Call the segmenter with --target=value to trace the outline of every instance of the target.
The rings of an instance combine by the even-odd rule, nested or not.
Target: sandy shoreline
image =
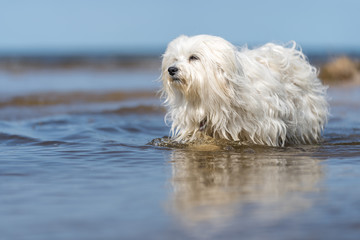
[[[125,70],[129,71],[150,70],[160,71],[161,63],[161,55],[147,55],[143,56],[139,55],[101,55],[87,56],[83,55],[47,56],[0,56],[0,71],[10,72],[16,74],[31,71],[56,70],[90,69],[96,71],[102,71]],[[308,57],[310,62],[320,70],[319,78],[327,85],[360,85],[360,55],[336,55],[332,56],[324,54],[310,55]]]
[[[357,59],[352,59],[343,55],[342,57],[338,57],[322,64],[320,67],[320,72],[319,77],[325,84],[330,85],[360,85],[360,61]]]

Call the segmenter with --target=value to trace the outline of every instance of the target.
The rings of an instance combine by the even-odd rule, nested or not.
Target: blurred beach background
[[[219,1],[166,1],[64,0],[60,1],[34,0],[0,0],[0,239],[244,239],[357,239],[360,234],[360,193],[358,189],[360,173],[360,25],[359,16],[360,2],[355,0],[331,1],[309,1],[262,0],[244,1],[227,0]],[[159,144],[157,139],[168,135],[169,127],[164,122],[165,110],[159,98],[161,57],[169,41],[183,34],[188,35],[207,34],[221,36],[237,46],[247,45],[251,48],[270,42],[285,43],[294,40],[300,45],[310,62],[320,70],[319,78],[328,86],[331,114],[322,144],[279,148],[252,146],[226,147],[218,151],[200,151]]]

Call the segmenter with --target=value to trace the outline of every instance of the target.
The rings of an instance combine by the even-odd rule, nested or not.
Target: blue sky
[[[92,51],[111,50],[130,50],[157,49],[162,48],[172,39],[181,34],[193,35],[198,34],[210,34],[222,36],[237,45],[249,44],[256,45],[271,41],[278,42],[296,41],[305,48],[328,50],[335,49],[360,50],[360,22],[359,17],[360,1],[352,0],[333,1],[329,0],[303,0],[299,1],[281,0],[250,0],[246,1],[226,0],[217,1],[205,0],[155,0],[149,1],[131,0],[127,1],[99,0],[0,0],[0,51],[27,51],[58,50],[71,51],[88,50]]]

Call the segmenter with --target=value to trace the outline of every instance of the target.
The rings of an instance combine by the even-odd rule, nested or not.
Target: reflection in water
[[[174,150],[171,155],[173,171],[171,181],[173,191],[169,205],[170,210],[191,233],[209,236],[225,229],[233,222],[237,223],[236,229],[251,224],[270,223],[312,206],[312,199],[306,193],[317,191],[319,181],[322,176],[322,170],[318,160],[305,156],[300,156],[294,149],[281,152],[267,148],[252,149],[248,148],[237,152],[207,152],[183,150]],[[236,218],[236,222],[231,220]]]

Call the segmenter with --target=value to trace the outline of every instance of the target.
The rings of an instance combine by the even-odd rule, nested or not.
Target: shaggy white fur
[[[315,67],[311,66],[302,52],[298,48],[294,41],[291,46],[282,46],[270,43],[252,50],[245,47],[238,49],[227,41],[219,37],[206,35],[200,35],[192,37],[181,36],[170,42],[163,57],[162,66],[162,94],[165,103],[168,107],[166,118],[172,122],[171,135],[175,140],[187,142],[196,140],[204,134],[212,137],[257,144],[273,146],[283,146],[287,144],[295,144],[316,143],[321,137],[321,133],[327,120],[328,106],[326,99],[326,88],[317,77],[318,72]]]

